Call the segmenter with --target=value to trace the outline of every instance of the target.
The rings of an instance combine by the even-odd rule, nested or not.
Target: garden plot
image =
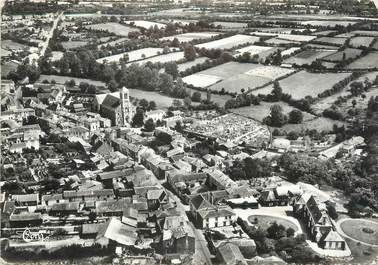
[[[180,64],[178,64],[178,71],[181,72],[182,72],[198,64],[202,64],[203,63],[207,60],[210,60],[206,57],[199,57],[200,58],[196,58],[194,61],[190,61]]]
[[[249,44],[253,44],[261,39],[258,37],[238,34],[236,35],[218,40],[213,41],[201,44],[194,45],[198,48],[215,49],[230,49],[236,46],[251,43]]]
[[[294,56],[284,60],[285,65],[286,64],[293,64],[302,65],[306,64],[310,65],[313,62],[318,59],[320,59],[333,53],[337,51],[335,50],[306,50]]]
[[[337,37],[321,37],[313,41],[316,43],[325,44],[337,46],[342,46],[346,42],[347,38]]]
[[[317,97],[319,93],[321,93],[326,90],[331,89],[333,85],[342,80],[350,75],[350,73],[312,73],[304,71],[300,71],[286,78],[279,81],[282,88],[283,92],[291,95],[293,99],[298,100],[303,98],[307,96]],[[270,94],[273,88],[273,85],[269,85],[261,89],[256,90],[254,93],[257,94]]]
[[[378,68],[378,52],[370,52],[370,53],[363,57],[356,60],[347,66],[348,69],[365,69]]]
[[[140,64],[138,65],[144,64],[148,62],[155,63],[165,63],[179,61],[184,59],[184,52],[171,52],[173,53],[164,54],[157,56],[145,59],[140,61],[134,62],[135,63]],[[127,64],[130,65],[131,63]]]
[[[99,63],[104,63],[106,60],[106,63],[117,62],[127,54],[129,56],[129,60],[127,61],[131,62],[158,55],[158,54],[162,53],[163,49],[161,48],[142,48],[144,49],[140,49],[132,51],[114,55],[101,58],[96,60]]]
[[[79,48],[84,46],[87,45],[88,42],[86,41],[64,41],[66,42],[61,42],[62,45],[64,49],[68,50],[73,49]]]
[[[248,26],[248,24],[247,23],[233,22],[214,22],[213,25],[217,27],[217,26],[221,26],[223,28],[247,28]]]
[[[318,26],[334,27],[338,25],[343,26],[353,25],[357,23],[356,22],[346,21],[341,21],[323,20],[312,20],[308,21],[304,21],[300,23],[303,25]]]
[[[328,56],[322,58],[322,60],[326,61],[335,62],[339,62],[343,60],[353,59],[359,56],[362,52],[361,50],[352,48],[346,48],[345,50],[337,52]]]
[[[208,88],[212,91],[221,91],[223,90],[230,93],[240,93],[243,88],[246,91],[255,89],[263,86],[279,78],[289,74],[294,71],[290,69],[271,66],[258,66],[258,67],[231,77],[223,80]]]
[[[160,40],[167,40],[171,41],[175,38],[176,38],[181,42],[189,42],[196,39],[207,39],[216,36],[217,36],[221,33],[213,32],[196,32],[194,33],[188,33],[180,34],[172,36],[166,37],[161,38]]]
[[[84,27],[89,28],[95,30],[106,30],[117,35],[121,36],[125,36],[127,37],[130,32],[135,31],[140,31],[138,30],[140,29],[127,26],[117,23],[109,22],[111,23],[105,23],[89,25],[88,25]]]
[[[350,41],[349,45],[352,47],[353,47],[357,48],[362,46],[363,47],[369,47],[372,43],[374,41],[374,37],[369,37],[357,36],[359,37],[354,37],[350,39]]]
[[[231,109],[231,112],[254,119],[258,121],[262,122],[265,117],[269,116],[270,112],[270,108],[274,105],[279,105],[283,108],[283,113],[287,114],[291,111],[297,109],[293,107],[284,102],[266,102],[262,101],[259,105],[254,105],[233,109]],[[315,116],[306,112],[303,112],[303,121],[307,121],[315,118]]]
[[[233,56],[235,57],[243,54],[244,53],[250,53],[251,57],[255,56],[253,55],[258,55],[263,52],[269,51],[270,50],[274,50],[274,48],[273,47],[263,46],[252,45],[239,49],[236,50],[237,53]]]
[[[159,29],[163,29],[167,26],[165,24],[154,22],[142,20],[136,20],[132,21],[125,21],[125,23],[129,24],[131,26],[141,27],[142,28],[149,29],[149,28],[157,26]]]

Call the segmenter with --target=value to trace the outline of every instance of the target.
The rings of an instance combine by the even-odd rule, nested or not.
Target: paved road
[[[207,246],[207,242],[201,230],[200,229],[196,229],[192,223],[189,220],[186,213],[189,209],[189,206],[184,205],[178,197],[170,191],[168,189],[167,191],[170,197],[171,198],[175,201],[177,206],[176,208],[187,221],[192,229],[193,233],[195,237],[196,249],[196,255],[200,253],[203,258],[201,258],[201,263],[202,265],[205,261],[207,265],[212,265],[211,256],[211,254]]]
[[[61,12],[56,18],[53,23],[53,25],[46,39],[43,43],[42,49],[41,49],[40,53],[40,57],[42,57],[44,56],[50,40],[52,38],[53,34],[54,31],[57,26],[59,21],[63,15],[64,12]]]

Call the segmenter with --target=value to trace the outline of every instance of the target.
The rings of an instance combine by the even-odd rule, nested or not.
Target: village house
[[[165,111],[161,110],[153,110],[145,112],[144,117],[144,119],[145,121],[151,119],[156,123],[158,121],[162,121],[165,115]]]
[[[103,201],[115,199],[115,197],[114,193],[112,189],[105,189],[101,190],[81,190],[75,191],[71,190],[65,191],[63,193],[63,197],[64,199],[70,201],[68,202],[83,201]]]

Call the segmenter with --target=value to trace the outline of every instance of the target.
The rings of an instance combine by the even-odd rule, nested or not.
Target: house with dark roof
[[[195,220],[198,227],[202,229],[219,227],[232,225],[236,220],[236,215],[229,206],[212,205],[207,199],[206,200],[202,194],[198,194],[197,196],[193,196],[190,201],[190,209],[191,213]]]
[[[232,243],[226,243],[218,248],[217,251],[217,258],[220,263],[220,264],[229,265],[247,265],[247,262],[240,250],[239,247]]]
[[[23,213],[19,214],[11,214],[9,218],[9,222],[10,226],[14,228],[17,227],[17,228],[24,227],[28,227],[33,226],[31,227],[40,226],[42,223],[42,217],[41,213]]]
[[[308,228],[311,240],[317,242],[319,247],[326,249],[340,250],[344,250],[346,248],[346,244],[344,240],[338,233],[335,228],[333,223],[327,211],[326,206],[324,203],[318,201],[314,196],[310,196],[303,194],[301,198],[296,203],[293,208],[295,214],[306,226]]]

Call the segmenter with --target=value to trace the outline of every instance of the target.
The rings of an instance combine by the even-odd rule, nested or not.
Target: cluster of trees
[[[352,74],[342,80],[341,80],[332,86],[332,88],[324,91],[323,92],[318,94],[318,96],[319,98],[328,97],[339,92],[349,83],[353,80],[361,76],[363,74],[360,72],[353,72]]]
[[[306,242],[306,238],[304,234],[302,234],[295,236],[295,231],[291,228],[286,228],[282,225],[278,225],[275,221],[271,226],[266,229],[249,225],[248,222],[239,218],[237,222],[242,228],[247,235],[255,241],[257,253],[261,256],[265,254],[279,256],[287,262],[304,263],[316,263],[322,260],[321,258],[313,252]]]
[[[259,105],[261,100],[260,97],[256,96],[252,94],[248,94],[244,93],[244,91],[242,88],[242,94],[237,95],[235,98],[230,99],[226,101],[225,105],[225,109],[239,108],[240,107],[244,106]]]
[[[299,110],[295,109],[289,112],[289,116],[285,115],[281,106],[277,104],[274,105],[270,107],[270,115],[266,117],[263,119],[263,123],[267,124],[268,126],[277,127],[281,127],[287,123],[298,124],[302,123],[303,119],[303,113]]]
[[[227,169],[228,173],[233,180],[251,180],[256,178],[269,177],[271,174],[272,170],[270,166],[270,161],[258,159],[253,159],[249,157],[243,160],[236,160],[231,168]]]
[[[27,62],[24,63],[19,65],[15,71],[12,71],[8,74],[7,79],[10,79],[16,82],[20,81],[26,78],[26,77],[29,78],[29,82],[33,83],[39,79],[41,73],[40,69],[37,65],[33,64],[30,64]]]

